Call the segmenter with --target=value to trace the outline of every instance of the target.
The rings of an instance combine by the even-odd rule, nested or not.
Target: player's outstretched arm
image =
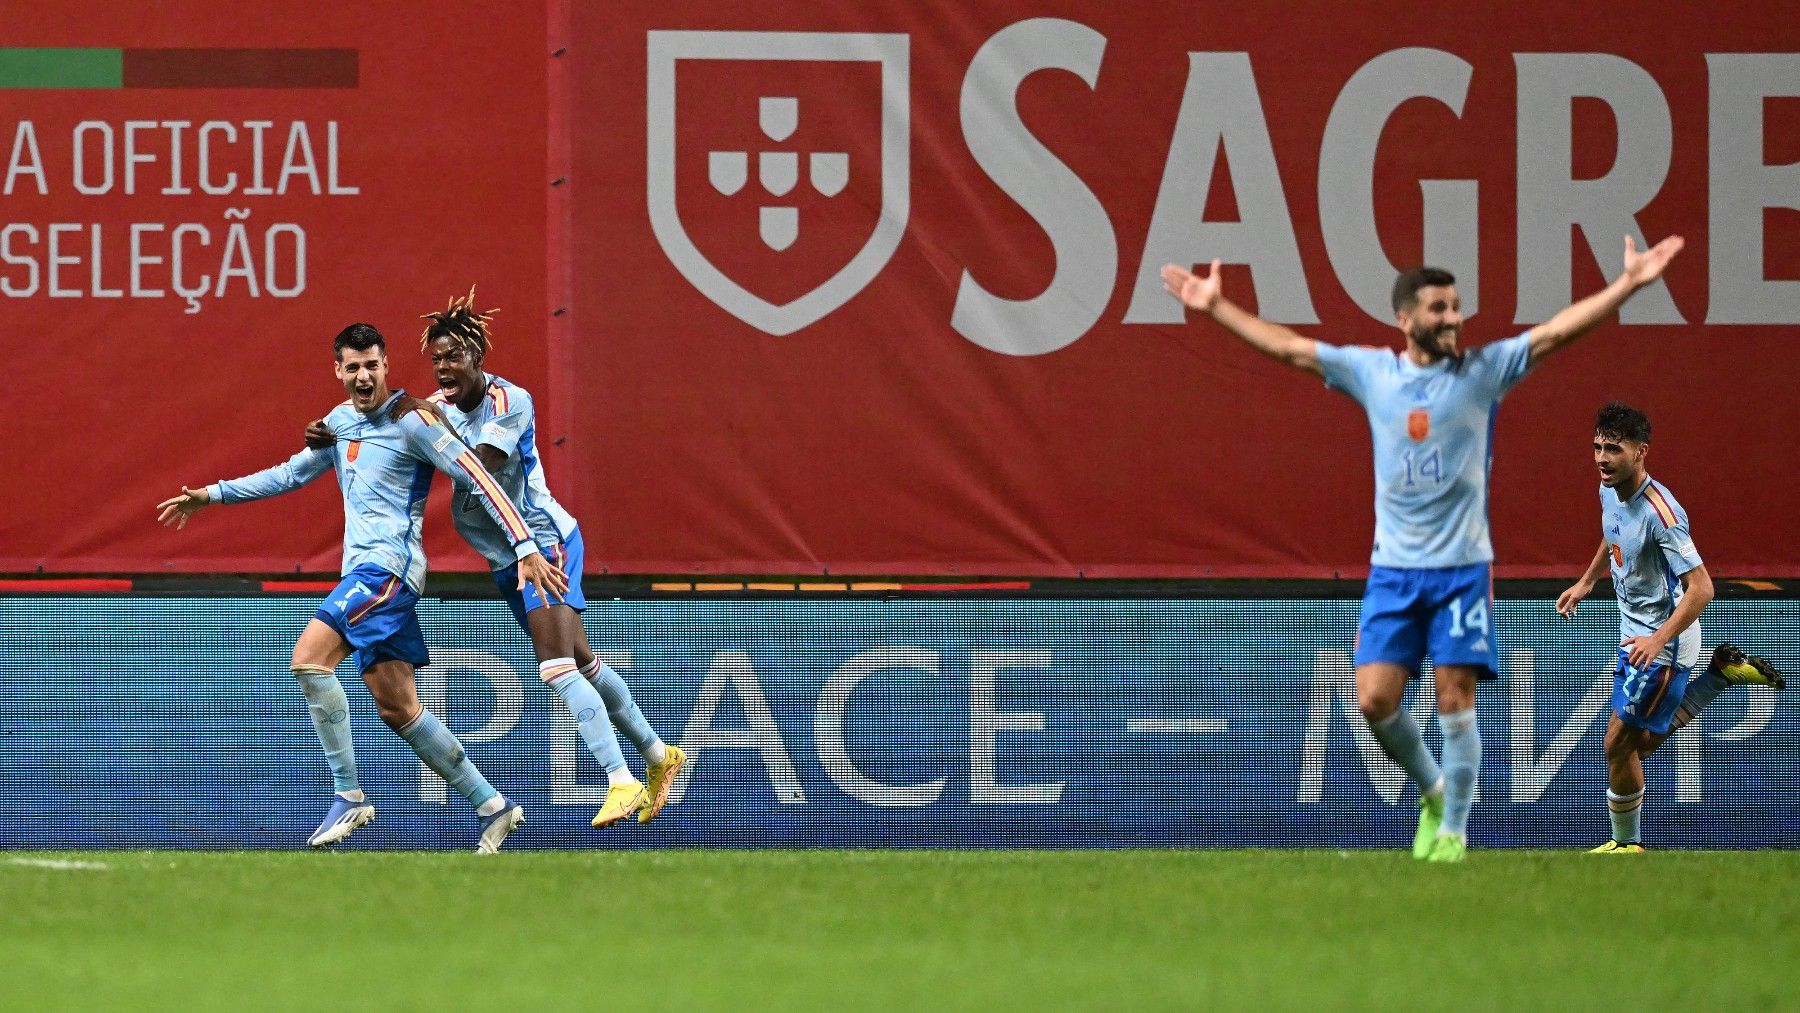
[[[197,488],[182,487],[182,494],[159,503],[158,521],[166,526],[184,527],[188,517],[211,503],[238,503],[271,497],[301,488],[332,467],[331,453],[310,447],[297,453],[287,461],[247,476]]]
[[[410,397],[400,399],[391,411],[411,447],[471,494],[510,539],[519,558],[520,588],[532,584],[546,601],[558,601],[568,592],[567,575],[544,557],[523,518],[518,505],[508,498],[477,453],[464,443],[428,402]]]
[[[1534,366],[1553,352],[1567,345],[1616,313],[1620,306],[1636,291],[1660,278],[1668,264],[1684,247],[1684,238],[1672,235],[1644,252],[1637,251],[1633,238],[1628,235],[1624,239],[1623,271],[1606,288],[1565,308],[1529,332],[1530,364]]]
[[[1654,663],[1671,642],[1692,624],[1714,597],[1715,592],[1712,580],[1704,565],[1700,565],[1680,575],[1684,590],[1681,600],[1668,620],[1652,635],[1629,638],[1620,645],[1627,649],[1629,663],[1638,668],[1645,668]]]
[[[178,529],[184,528],[190,516],[212,503],[207,487],[190,488],[184,485],[181,489],[181,494],[158,503],[159,513],[157,520],[160,524]]]
[[[1603,541],[1589,565],[1580,578],[1560,595],[1556,603],[1556,611],[1566,618],[1572,618],[1575,614],[1578,603],[1590,595],[1602,575],[1606,572],[1609,549],[1608,543]]]
[[[1244,310],[1222,296],[1220,260],[1214,259],[1204,277],[1177,265],[1165,265],[1161,272],[1166,290],[1190,309],[1205,314],[1260,352],[1285,363],[1323,375],[1317,352],[1317,342],[1283,326],[1266,321]]]

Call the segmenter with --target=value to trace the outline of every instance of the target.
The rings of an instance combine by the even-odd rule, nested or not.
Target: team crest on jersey
[[[1427,409],[1414,409],[1409,412],[1407,419],[1407,429],[1408,435],[1414,442],[1423,442],[1430,434],[1430,415]]]
[[[352,463],[356,461],[360,451],[361,441],[351,441],[347,444],[346,453],[346,461]]]
[[[1613,561],[1616,566],[1624,567],[1624,563],[1622,551],[1619,545],[1614,542],[1609,544]]]

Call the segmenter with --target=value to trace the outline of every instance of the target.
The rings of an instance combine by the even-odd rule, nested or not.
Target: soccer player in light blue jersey
[[[1693,675],[1701,653],[1700,613],[1714,597],[1713,583],[1692,540],[1688,515],[1668,488],[1648,475],[1645,466],[1652,424],[1643,412],[1616,400],[1600,408],[1596,421],[1591,452],[1599,474],[1603,540],[1585,573],[1557,599],[1557,612],[1571,618],[1602,576],[1610,573],[1620,612],[1620,633],[1609,722],[1604,741],[1609,777],[1608,803],[1613,837],[1590,854],[1642,854],[1641,813],[1645,790],[1642,762],[1674,731],[1692,719],[1727,686],[1735,683],[1785,686],[1785,682],[1764,659],[1748,657],[1730,644],[1719,644],[1701,675]]]
[[[1374,451],[1376,531],[1355,649],[1358,706],[1380,745],[1419,788],[1419,814],[1413,845],[1414,858],[1440,862],[1461,862],[1466,855],[1467,822],[1480,761],[1481,742],[1475,712],[1475,683],[1496,678],[1487,502],[1494,414],[1503,395],[1540,361],[1610,317],[1637,289],[1656,281],[1684,243],[1673,236],[1640,253],[1629,235],[1624,241],[1623,271],[1608,286],[1517,336],[1463,352],[1459,347],[1463,318],[1453,275],[1429,266],[1405,272],[1394,283],[1392,302],[1405,350],[1329,345],[1257,317],[1222,297],[1219,260],[1204,277],[1174,264],[1161,270],[1167,291],[1264,354],[1319,376],[1360,403],[1368,416]],[[1415,721],[1401,705],[1407,685],[1428,655],[1434,663],[1443,762],[1432,756]]]
[[[433,467],[453,475],[471,502],[507,534],[521,581],[545,597],[566,591],[564,576],[544,557],[517,507],[428,402],[388,389],[385,340],[372,326],[355,323],[335,337],[336,373],[351,398],[326,416],[343,439],[333,449],[306,448],[283,463],[245,477],[188,489],[159,504],[161,523],[182,528],[190,516],[210,504],[247,502],[296,490],[335,467],[345,506],[343,580],[315,613],[293,648],[291,669],[306,698],[313,724],[333,775],[335,796],[326,817],[307,843],[318,848],[339,842],[376,815],[359,785],[346,697],[334,669],[352,654],[383,718],[429,767],[468,799],[479,819],[478,853],[493,853],[524,820],[523,809],[497,792],[475,767],[454,734],[418,702],[414,667],[430,663],[414,608],[426,571],[420,530]]]
[[[528,587],[518,588],[508,536],[478,504],[459,497],[452,511],[459,534],[487,559],[510,610],[531,639],[539,664],[540,680],[566,702],[581,737],[609,779],[608,793],[591,824],[596,828],[610,827],[635,813],[644,824],[660,813],[686,757],[679,747],[665,745],[642,714],[622,677],[592,654],[581,615],[587,604],[580,588],[585,546],[577,522],[549,492],[538,450],[534,400],[525,389],[484,371],[485,356],[493,344],[488,324],[494,311],[475,312],[472,287],[467,296],[453,298],[444,310],[424,315],[430,322],[421,336],[421,351],[429,356],[440,389],[429,397],[521,511],[536,540],[565,573],[570,587],[562,600],[548,600]],[[614,732],[615,724],[626,733],[646,762],[645,782],[639,782],[628,769]],[[332,437],[321,423],[313,423],[306,432],[309,445],[327,445]]]

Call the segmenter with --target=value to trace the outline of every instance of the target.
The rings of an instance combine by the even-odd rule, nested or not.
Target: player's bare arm
[[[1556,611],[1566,618],[1572,618],[1575,614],[1578,603],[1590,595],[1601,576],[1607,572],[1607,560],[1609,553],[1609,544],[1603,540],[1589,565],[1580,578],[1572,585],[1561,593],[1556,603]]]
[[[1703,565],[1680,575],[1684,591],[1681,599],[1671,616],[1653,635],[1628,638],[1620,645],[1627,650],[1629,663],[1639,668],[1650,666],[1673,641],[1695,621],[1714,596],[1714,586],[1709,574]]]
[[[1283,326],[1266,321],[1242,309],[1222,295],[1220,259],[1214,259],[1207,274],[1203,276],[1176,265],[1165,265],[1161,272],[1166,290],[1190,309],[1205,314],[1262,353],[1290,365],[1323,375],[1315,341]]]
[[[1604,289],[1567,307],[1529,331],[1530,362],[1534,367],[1547,356],[1577,339],[1616,313],[1621,305],[1636,291],[1660,278],[1668,264],[1684,247],[1684,239],[1679,236],[1668,237],[1646,251],[1639,252],[1632,237],[1628,235],[1624,239],[1623,271]]]
[[[506,452],[490,444],[481,444],[474,448],[477,458],[490,473],[497,471],[504,465],[509,456]]]
[[[205,485],[198,488],[182,487],[180,495],[164,500],[158,504],[159,512],[158,523],[178,529],[183,528],[192,515],[212,503]]]

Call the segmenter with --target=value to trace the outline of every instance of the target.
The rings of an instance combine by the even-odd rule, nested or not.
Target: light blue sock
[[[398,732],[423,762],[478,809],[500,794],[468,760],[464,747],[452,732],[429,710],[422,709],[420,715]]]
[[[1466,828],[1481,758],[1481,739],[1474,707],[1451,714],[1439,713],[1438,722],[1443,742],[1442,752],[1445,787],[1445,805],[1440,834],[1452,833],[1466,836]]]
[[[306,700],[313,726],[332,774],[334,792],[347,793],[360,791],[347,696],[335,672],[310,669],[294,669],[293,673]]]
[[[610,774],[626,765],[604,701],[596,688],[583,677],[572,658],[559,658],[540,662],[540,678],[562,698],[576,722],[579,734],[602,769]]]
[[[640,710],[623,678],[614,670],[596,658],[580,670],[581,674],[593,683],[604,701],[612,724],[625,734],[640,754],[653,763],[662,763],[664,752],[662,741]]]
[[[1371,731],[1388,756],[1401,766],[1418,787],[1421,794],[1429,794],[1436,790],[1442,778],[1442,772],[1424,740],[1420,727],[1407,709],[1401,705],[1393,714],[1369,725]]]
[[[1612,826],[1612,839],[1619,843],[1640,843],[1640,819],[1645,790],[1640,788],[1635,794],[1621,795],[1608,788],[1607,796]]]

